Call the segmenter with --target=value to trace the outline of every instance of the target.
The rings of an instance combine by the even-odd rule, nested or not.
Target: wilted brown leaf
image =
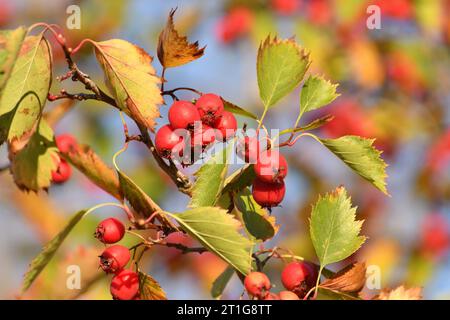
[[[159,36],[157,52],[158,57],[163,67],[167,68],[180,66],[200,58],[204,53],[205,47],[199,49],[199,45],[197,41],[193,43],[189,43],[186,36],[180,36],[174,26],[173,17],[175,13],[176,9],[170,11],[166,26],[160,34]]]
[[[139,271],[139,280],[140,294],[140,298],[143,300],[167,300],[166,294],[157,281],[149,275]]]
[[[336,291],[353,293],[361,291],[365,284],[366,278],[366,268],[365,263],[360,263],[356,262],[346,267],[342,270],[337,273],[333,278],[328,279],[321,284],[320,287],[325,288]]]
[[[378,296],[373,299],[380,300],[421,300],[422,298],[422,288],[418,287],[416,287],[406,288],[406,287],[402,285],[392,290],[386,289],[382,290]]]

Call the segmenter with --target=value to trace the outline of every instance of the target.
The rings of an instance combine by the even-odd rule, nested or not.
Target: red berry
[[[217,35],[220,40],[224,43],[229,43],[235,40],[239,37],[244,35],[250,31],[253,24],[253,15],[252,11],[245,7],[235,7],[226,15],[220,20],[217,26]]]
[[[272,0],[271,3],[274,9],[280,14],[285,15],[289,15],[294,13],[299,9],[301,2],[300,0]]]
[[[98,240],[106,244],[112,244],[117,242],[121,240],[125,233],[125,227],[122,222],[115,218],[107,218],[99,223],[96,229],[95,236]]]
[[[191,136],[191,147],[204,147],[211,144],[211,143],[215,142],[216,138],[216,129],[210,127],[210,126],[204,124],[197,128],[194,128],[194,132]]]
[[[175,101],[169,109],[168,116],[170,124],[173,129],[184,129],[193,130],[195,122],[200,121],[200,116],[197,108],[191,103],[187,101],[179,100],[181,101]]]
[[[58,136],[55,140],[57,148],[63,153],[67,153],[68,152],[76,147],[77,143],[76,139],[71,135],[69,134],[63,134]]]
[[[138,297],[139,287],[139,277],[137,273],[130,270],[125,269],[116,274],[112,279],[110,287],[110,292],[114,299],[119,300],[132,300]]]
[[[270,287],[271,289],[271,284],[269,279],[264,273],[258,272],[251,272],[245,277],[244,282],[244,286],[248,293],[252,296],[262,299],[266,297],[269,293]]]
[[[61,184],[69,180],[71,176],[72,172],[72,169],[68,162],[61,158],[54,160],[57,164],[57,169],[51,173],[52,179],[53,182],[57,184]]]
[[[285,193],[285,185],[283,181],[273,183],[269,183],[259,180],[257,177],[253,182],[252,190],[252,194],[255,201],[261,206],[265,208],[270,208],[278,206],[282,201],[284,197]]]
[[[197,100],[196,105],[202,121],[208,125],[212,125],[219,119],[222,114],[224,110],[224,106],[221,98],[217,95],[209,93],[203,95]]]
[[[308,263],[304,262],[292,262],[287,265],[283,270],[281,276],[281,280],[284,287],[288,290],[292,291],[298,295],[303,297],[313,286],[314,288],[317,278],[317,272],[316,268],[312,265]]]
[[[280,296],[276,294],[272,293],[268,293],[264,299],[262,300],[280,300]]]
[[[269,149],[265,151],[260,154],[254,167],[255,175],[262,181],[269,182],[279,182],[283,180],[286,176],[288,172],[288,165],[286,159],[277,151]]]
[[[126,266],[129,261],[131,257],[129,249],[123,246],[119,245],[114,245],[104,250],[100,257],[100,267],[107,273],[116,273],[121,270]]]
[[[177,155],[182,157],[184,146],[184,142],[183,137],[177,134],[173,130],[170,125],[165,125],[160,128],[157,132],[155,136],[155,146],[158,152],[162,157],[167,158],[171,158]]]
[[[254,137],[245,136],[244,138],[239,140],[237,144],[236,151],[239,157],[245,161],[247,163],[255,163],[258,157],[259,151],[259,143],[258,138]]]
[[[280,300],[300,300],[299,298],[294,292],[290,291],[282,291],[278,294],[280,298]]]
[[[221,141],[225,141],[235,135],[237,128],[237,121],[233,114],[232,113],[227,111],[223,111],[221,117],[215,122],[214,127],[218,130],[217,133],[217,139]]]

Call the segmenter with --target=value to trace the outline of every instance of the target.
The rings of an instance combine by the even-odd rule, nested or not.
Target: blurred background
[[[259,115],[262,111],[256,79],[256,55],[259,42],[270,33],[285,37],[295,36],[297,41],[312,52],[312,71],[340,84],[337,91],[342,94],[332,105],[304,116],[303,124],[322,115],[333,114],[336,119],[316,131],[320,137],[336,137],[351,134],[377,138],[376,143],[388,165],[388,198],[352,172],[320,145],[306,138],[284,152],[288,159],[291,173],[287,180],[287,193],[282,207],[272,210],[280,227],[279,234],[266,245],[285,247],[310,260],[316,260],[309,238],[307,219],[319,193],[325,193],[343,183],[358,208],[358,219],[365,219],[363,234],[370,238],[358,253],[347,261],[360,260],[380,268],[382,287],[394,287],[401,283],[423,287],[426,299],[450,299],[450,97],[450,0],[216,0],[86,1],[0,0],[0,27],[4,29],[41,22],[56,23],[66,29],[67,7],[73,3],[81,7],[81,30],[64,30],[72,47],[85,38],[96,40],[122,38],[139,45],[156,57],[157,36],[164,26],[170,9],[178,7],[175,17],[176,27],[192,41],[198,40],[201,46],[207,45],[204,57],[187,65],[166,71],[167,89],[187,85],[203,92],[213,92]],[[19,191],[6,170],[0,176],[0,298],[9,299],[18,297],[22,278],[30,261],[65,224],[69,216],[80,210],[113,199],[77,172],[67,184],[51,187],[48,193],[28,194]],[[97,258],[103,248],[92,236],[97,223],[104,217],[114,215],[125,219],[119,211],[112,208],[101,210],[80,223],[25,297],[35,299],[109,299],[109,284],[97,268]],[[181,255],[175,251],[159,248],[144,259],[145,270],[158,280],[170,299],[208,299],[212,281],[225,269],[224,263],[210,254]],[[89,144],[109,165],[113,155],[123,144],[122,127],[118,113],[102,103],[87,101],[68,106],[69,111],[56,128],[56,134],[71,133],[82,143]],[[121,168],[167,211],[176,212],[184,210],[188,201],[186,196],[176,191],[170,180],[158,169],[147,149],[133,142],[119,161]],[[299,96],[296,90],[268,114],[267,127],[281,129],[291,127],[298,113]],[[87,44],[76,58],[79,66],[103,86],[101,72],[94,59],[91,48]],[[83,291],[66,289],[66,267],[73,264],[81,266]],[[381,29],[368,30],[366,7],[376,3],[381,9]],[[234,276],[222,298],[238,298],[243,291],[239,280]],[[266,269],[272,280],[281,289],[279,276],[282,264],[272,260]],[[66,72],[66,66],[61,51],[55,46],[55,77]],[[65,87],[70,92],[81,92],[84,88],[67,80],[61,84],[54,80],[51,93]],[[8,165],[6,147],[0,147],[0,167]],[[240,124],[256,125],[251,120],[240,118]],[[161,67],[156,58],[153,64],[160,75]],[[137,241],[128,237],[124,242],[131,245]],[[191,239],[175,239],[191,245]],[[47,104],[47,110],[54,108],[58,103]],[[365,290],[367,298],[377,293]],[[192,95],[186,94],[180,98],[192,99]],[[344,265],[331,265],[335,271]],[[164,119],[167,106],[161,108]]]

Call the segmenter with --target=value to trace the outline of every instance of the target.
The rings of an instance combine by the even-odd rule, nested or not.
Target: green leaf
[[[269,216],[266,210],[256,203],[251,194],[250,190],[246,188],[234,196],[235,206],[248,233],[256,240],[265,241],[273,237],[277,233],[278,229],[275,223],[275,217]]]
[[[306,112],[314,110],[324,106],[330,103],[336,99],[340,95],[336,93],[337,84],[333,84],[327,80],[320,76],[311,76],[311,74],[305,82],[301,91],[300,100],[300,113],[302,114]]]
[[[166,294],[157,281],[151,276],[140,271],[138,271],[139,280],[140,300],[167,300]]]
[[[235,114],[237,114],[248,118],[255,119],[255,120],[259,118],[258,117],[252,113],[222,98],[223,103],[224,105],[224,109]]]
[[[57,169],[58,161],[58,150],[55,144],[54,139],[53,131],[44,120],[41,120],[37,131],[32,136],[24,148],[13,155],[11,163],[11,169],[15,183],[21,190],[31,190],[36,192],[41,189],[47,189],[51,184],[51,172]]]
[[[257,61],[257,76],[260,95],[265,107],[268,108],[272,106],[297,87],[302,80],[310,64],[309,55],[292,39],[279,40],[277,37],[271,38],[270,36],[259,46]]]
[[[32,132],[41,115],[49,90],[51,82],[51,73],[52,67],[50,47],[42,32],[40,35],[26,37],[10,75],[4,87],[0,100],[0,145],[6,140],[20,139],[24,134]]]
[[[20,27],[13,30],[0,30],[0,97],[3,88],[9,77],[15,63],[27,31],[25,27]]]
[[[332,152],[358,174],[365,179],[373,184],[377,188],[387,195],[386,180],[387,175],[385,170],[387,166],[386,164],[380,156],[382,153],[373,146],[374,139],[368,139],[357,136],[344,136],[336,139],[321,139],[321,142]]]
[[[237,192],[242,190],[249,186],[251,186],[256,176],[252,164],[247,164],[232,174],[225,180],[224,187],[221,194],[224,194],[230,192]]]
[[[65,239],[75,226],[89,211],[83,210],[75,214],[64,229],[49,242],[45,245],[42,251],[33,259],[27,272],[24,277],[22,288],[22,292],[24,292],[31,286],[34,281],[49,262],[55,254]]]
[[[94,42],[95,48],[95,54],[105,74],[107,84],[120,109],[126,113],[140,125],[148,128],[153,131],[156,123],[155,119],[159,118],[160,114],[158,105],[163,104],[163,99],[158,85],[161,83],[160,78],[156,76],[154,68],[151,64],[153,59],[141,48],[126,41],[119,39],[113,39],[108,41],[98,42]]]
[[[321,197],[313,207],[310,220],[310,234],[312,242],[321,265],[322,270],[326,265],[344,260],[358,250],[365,241],[365,237],[359,235],[363,221],[355,221],[356,215],[356,208],[352,207],[351,200],[347,195],[346,191],[343,187],[339,187],[333,192]]]
[[[286,134],[291,133],[295,133],[301,131],[306,131],[313,130],[319,128],[334,119],[334,116],[330,115],[326,115],[326,116],[316,119],[304,126],[295,128],[291,128],[283,130],[279,133],[280,136]]]
[[[192,197],[189,206],[190,208],[209,206],[214,206],[220,196],[224,183],[228,168],[227,161],[227,157],[230,147],[226,147],[220,152],[218,152],[201,167],[195,174],[196,180],[192,190]]]
[[[251,260],[250,249],[253,243],[238,232],[239,222],[234,219],[232,215],[226,213],[226,210],[215,207],[201,207],[192,209],[179,214],[170,214],[180,225],[183,230],[184,230],[197,240],[210,251],[216,254],[239,272],[245,275],[248,274],[251,268]]]
[[[229,282],[234,274],[234,269],[228,266],[216,279],[213,283],[212,285],[211,292],[211,296],[214,298],[219,298],[222,294],[226,286]]]

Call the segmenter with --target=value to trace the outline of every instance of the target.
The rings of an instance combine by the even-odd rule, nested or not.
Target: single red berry
[[[217,133],[217,140],[221,141],[225,141],[234,136],[236,132],[237,128],[237,121],[235,117],[232,113],[227,111],[223,111],[221,117],[215,122],[214,127],[218,130]]]
[[[269,293],[270,287],[271,289],[271,284],[269,279],[264,273],[258,272],[251,272],[245,277],[244,282],[244,286],[248,293],[252,296],[262,299],[266,297]]]
[[[263,152],[259,155],[255,165],[254,164],[254,169],[256,176],[262,181],[269,182],[279,182],[283,180],[286,176],[288,172],[288,165],[286,159],[279,152],[275,150],[270,149]]]
[[[264,298],[263,300],[280,300],[280,296],[276,294],[272,293],[268,293]]]
[[[249,8],[243,7],[235,7],[219,21],[216,29],[216,33],[218,38],[224,43],[229,43],[234,41],[238,38],[250,32],[253,24],[253,12]]]
[[[244,138],[239,140],[236,147],[236,151],[239,157],[245,161],[247,163],[256,163],[257,157],[258,159],[259,149],[259,142],[257,138],[253,137],[245,136]]]
[[[125,227],[122,222],[115,218],[107,218],[99,223],[96,229],[95,233],[95,237],[100,241],[106,244],[112,244],[117,242],[121,240],[125,233]]]
[[[287,290],[292,291],[298,295],[303,296],[314,286],[317,279],[317,272],[316,268],[312,265],[308,263],[304,262],[292,262],[285,266],[282,272],[281,276],[281,280],[283,285]]]
[[[168,116],[170,124],[173,129],[184,129],[193,130],[195,122],[200,121],[200,116],[197,107],[190,102],[181,100],[179,101],[175,101],[169,109]]]
[[[55,140],[57,148],[63,153],[67,153],[68,152],[76,147],[77,143],[76,139],[71,135],[69,134],[63,134],[58,136]]]
[[[211,143],[215,142],[216,138],[216,129],[212,128],[207,125],[203,124],[199,127],[194,129],[194,131],[191,136],[191,147],[204,147],[211,144]]]
[[[131,270],[125,269],[116,274],[112,279],[110,287],[110,291],[113,298],[117,300],[132,300],[138,297],[139,287],[139,277],[137,273]]]
[[[116,273],[121,270],[126,266],[129,261],[131,257],[129,249],[121,245],[113,245],[113,246],[106,248],[103,252],[100,257],[100,267],[107,273]]]
[[[290,15],[294,13],[300,8],[301,2],[300,0],[271,0],[272,7],[274,8],[277,13],[284,15]]]
[[[60,184],[64,183],[69,180],[72,174],[72,169],[68,162],[63,159],[58,157],[54,160],[57,164],[57,169],[51,173],[53,183]]]
[[[280,300],[300,300],[299,298],[294,292],[290,291],[282,291],[278,294],[280,298]]]
[[[224,111],[224,107],[222,99],[217,95],[210,93],[208,94],[204,94],[197,100],[196,105],[202,121],[203,122],[209,125],[213,125],[220,117]]]
[[[162,157],[167,158],[171,158],[176,155],[182,156],[184,147],[184,141],[183,137],[177,134],[173,130],[170,125],[163,125],[157,132],[155,136],[155,146],[158,152]]]
[[[285,195],[285,185],[283,181],[271,183],[268,183],[257,178],[253,181],[252,190],[252,194],[255,201],[261,206],[265,208],[270,208],[278,206],[282,201]]]

